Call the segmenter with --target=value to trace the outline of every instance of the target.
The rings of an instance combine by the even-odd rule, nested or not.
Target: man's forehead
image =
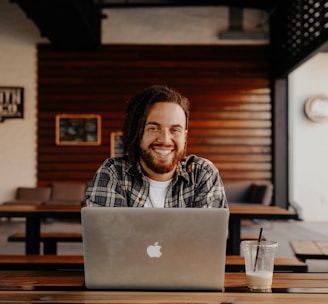
[[[160,104],[154,104],[150,109],[147,116],[147,120],[150,118],[155,117],[158,119],[168,120],[179,119],[180,122],[182,118],[184,121],[186,118],[186,116],[184,111],[181,107],[181,106],[175,103],[162,103]]]

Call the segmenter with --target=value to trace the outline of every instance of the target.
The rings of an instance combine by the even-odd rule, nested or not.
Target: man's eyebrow
[[[172,125],[171,127],[175,127],[184,128],[183,126],[179,124],[174,124],[176,125]]]
[[[150,121],[145,123],[147,124],[145,125],[153,125],[160,126],[160,123],[159,123],[155,121]],[[174,127],[185,128],[180,124],[173,124],[175,125],[171,125],[170,128]]]
[[[160,124],[158,122],[152,121],[148,121],[150,122],[146,122],[146,125],[151,125],[149,124],[158,125],[159,127]]]

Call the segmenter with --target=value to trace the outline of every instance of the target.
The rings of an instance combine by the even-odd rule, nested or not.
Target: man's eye
[[[181,133],[182,131],[182,129],[180,128],[173,128],[172,131],[174,133]]]

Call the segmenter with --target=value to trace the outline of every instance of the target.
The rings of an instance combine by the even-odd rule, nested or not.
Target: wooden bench
[[[82,242],[82,233],[76,233],[56,232],[43,232],[45,233],[41,233],[40,240],[43,244],[44,245],[43,249],[43,253],[49,255],[47,254],[51,254],[53,255],[57,254],[57,243],[60,242]],[[6,239],[10,242],[25,242],[26,240],[25,233],[21,232],[19,232],[12,235],[11,235]]]
[[[242,240],[240,241],[247,240],[258,240],[258,235],[252,234],[242,234],[240,238]],[[262,241],[267,239],[262,235],[261,239]]]
[[[84,270],[84,260],[82,255],[0,255],[0,270],[65,270],[69,269],[76,270]]]
[[[279,272],[307,272],[308,268],[307,264],[293,256],[285,256],[283,257],[275,257],[274,266],[274,271]],[[226,255],[226,268],[225,268],[227,272],[245,272],[245,267],[244,258],[245,257],[241,256],[228,255],[227,257]]]
[[[60,270],[69,269],[84,270],[84,260],[82,255],[0,255],[0,270]],[[307,265],[296,258],[292,256],[288,257],[275,257],[275,271],[292,272],[303,272],[307,271]],[[244,256],[226,256],[226,272],[244,272]]]
[[[291,240],[290,243],[296,257],[303,261],[307,259],[328,259],[328,241],[313,241],[295,240]]]

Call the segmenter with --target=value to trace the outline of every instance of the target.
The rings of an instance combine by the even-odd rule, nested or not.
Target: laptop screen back
[[[228,211],[224,209],[186,208],[126,208],[86,207],[82,210],[83,241],[85,268],[85,279],[86,287],[90,289],[133,290],[222,290],[224,286],[224,278],[225,260],[228,219]]]

